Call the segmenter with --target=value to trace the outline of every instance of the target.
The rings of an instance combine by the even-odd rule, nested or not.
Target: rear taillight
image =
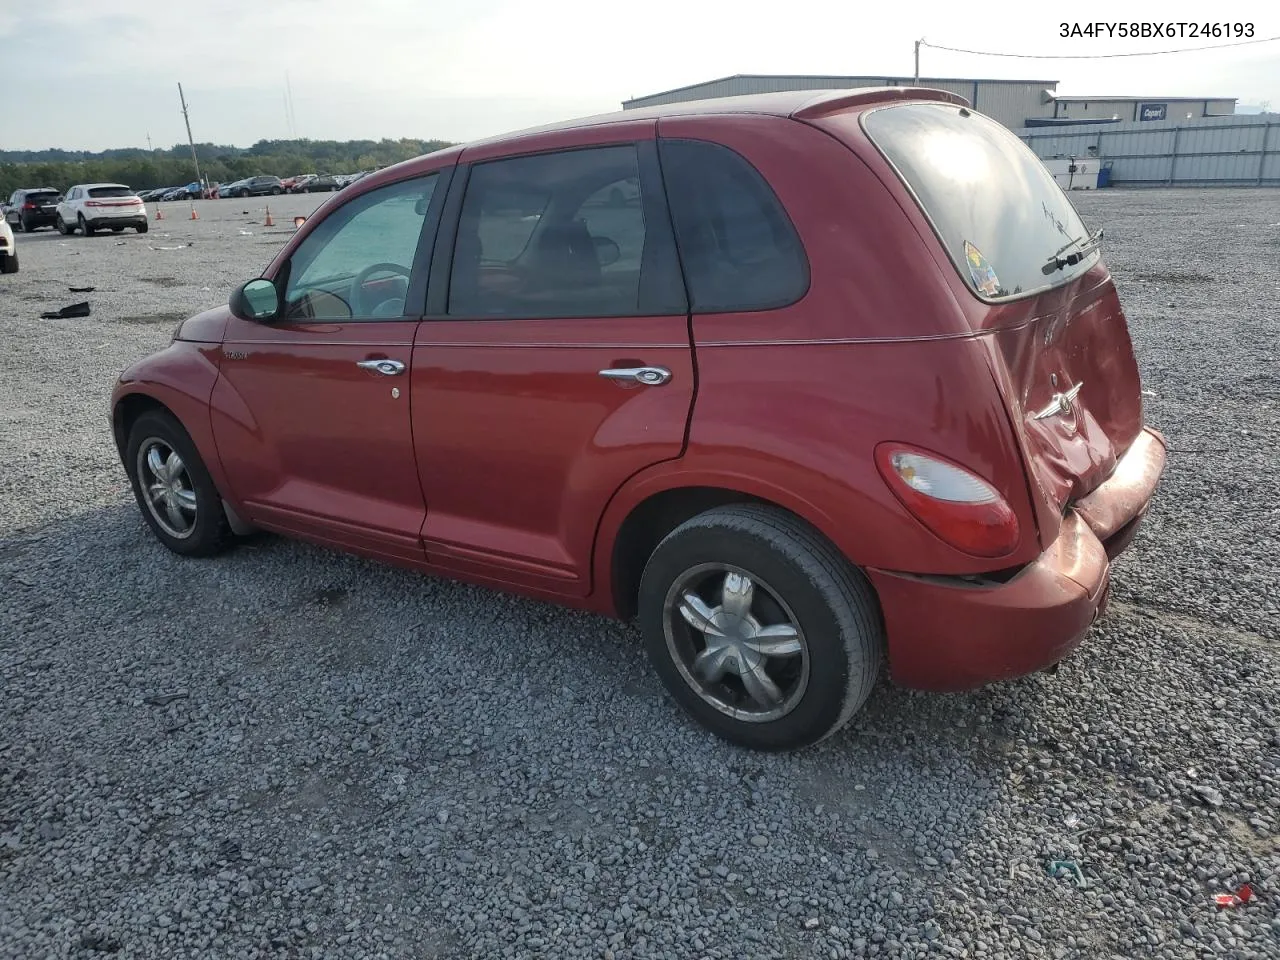
[[[37,205],[31,201],[26,201],[23,205],[23,209],[30,210],[36,209]]]
[[[1018,546],[1019,523],[1011,507],[990,484],[970,471],[939,456],[904,444],[882,443],[875,450],[877,466],[886,483],[907,509],[932,532],[948,544],[973,556],[992,558],[1008,555]]]
[[[87,207],[99,207],[107,205],[99,201],[93,200],[87,200],[84,205]]]

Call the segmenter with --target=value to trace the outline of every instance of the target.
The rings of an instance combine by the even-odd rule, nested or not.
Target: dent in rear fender
[[[220,347],[215,344],[176,341],[168,347],[132,365],[120,377],[113,391],[111,404],[113,413],[126,397],[136,395],[146,396],[163,405],[178,419],[193,441],[219,491],[225,494],[228,489],[226,476],[214,441],[209,411],[209,400],[219,376],[218,366]]]

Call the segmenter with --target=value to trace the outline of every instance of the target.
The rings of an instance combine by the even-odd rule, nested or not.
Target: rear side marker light
[[[911,514],[944,542],[972,556],[991,558],[1006,556],[1017,547],[1019,536],[1018,520],[1010,506],[990,484],[972,472],[937,455],[900,443],[881,443],[874,452],[879,472],[890,489]]]

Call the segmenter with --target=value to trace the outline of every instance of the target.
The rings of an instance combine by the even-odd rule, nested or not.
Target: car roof
[[[630,121],[687,116],[736,115],[751,114],[800,119],[814,118],[852,108],[899,100],[940,100],[968,105],[964,98],[945,90],[921,87],[884,86],[840,89],[784,91],[677,102],[634,109],[613,111],[510,132],[468,143],[467,147],[494,144],[541,134]]]
[[[369,190],[437,166],[444,158],[457,156],[476,147],[509,144],[516,149],[534,147],[542,136],[558,132],[672,117],[701,116],[766,115],[784,119],[811,120],[842,112],[898,101],[938,101],[971,107],[965,98],[946,90],[923,87],[886,86],[842,89],[785,91],[678,102],[628,110],[620,110],[522,129],[447,147],[387,167],[365,178]]]

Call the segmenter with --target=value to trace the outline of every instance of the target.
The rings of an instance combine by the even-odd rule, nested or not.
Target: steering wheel
[[[399,264],[388,262],[379,262],[363,269],[353,278],[350,295],[353,316],[370,316],[374,311],[365,305],[363,286],[373,274],[380,272],[388,272],[401,275],[408,279],[410,275],[410,269]]]

